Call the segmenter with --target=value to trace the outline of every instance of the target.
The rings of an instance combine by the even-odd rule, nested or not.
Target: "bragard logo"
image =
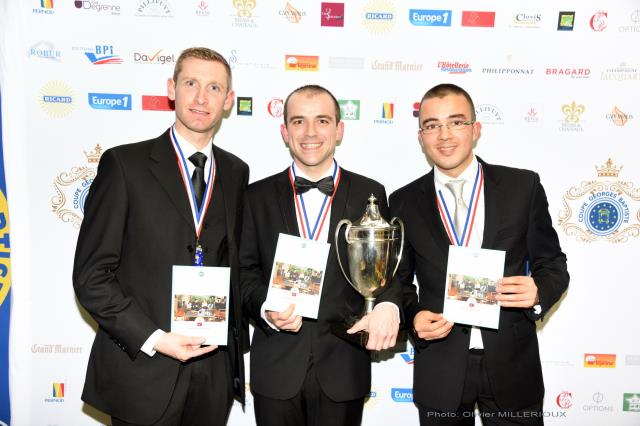
[[[583,79],[590,78],[591,72],[590,68],[546,68],[545,74],[549,76],[557,76],[575,78]]]
[[[84,215],[84,204],[89,192],[89,189],[96,175],[96,168],[102,153],[102,147],[97,143],[94,150],[89,152],[83,151],[88,165],[80,166],[74,166],[67,172],[62,172],[55,178],[53,183],[56,194],[51,200],[51,207],[54,214],[64,223],[71,223],[74,228],[79,229]]]
[[[635,188],[633,183],[617,180],[623,166],[617,167],[610,158],[600,167],[596,166],[597,179],[582,182],[580,186],[572,187],[563,195],[563,209],[559,214],[559,225],[565,234],[573,236],[580,242],[586,242],[603,241],[613,243],[626,243],[630,238],[640,236],[640,188]],[[611,368],[615,367],[615,354],[585,354],[584,367],[589,368],[597,367]]]

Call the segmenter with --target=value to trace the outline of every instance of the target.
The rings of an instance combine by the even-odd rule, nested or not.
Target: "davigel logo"
[[[409,9],[409,20],[412,25],[421,26],[451,26],[451,10],[436,10],[414,9]]]
[[[131,110],[131,94],[119,94],[97,93],[88,93],[88,101],[90,106],[95,109],[120,110]]]

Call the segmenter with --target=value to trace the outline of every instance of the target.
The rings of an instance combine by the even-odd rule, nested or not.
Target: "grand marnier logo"
[[[623,166],[618,167],[609,159],[600,167],[596,166],[597,179],[582,182],[581,186],[571,188],[564,194],[563,201],[564,208],[559,214],[559,224],[564,232],[582,242],[605,241],[615,243],[624,243],[631,237],[636,237],[640,235],[640,188],[635,188],[633,183],[617,180]]]
[[[97,171],[96,167],[102,153],[102,148],[98,143],[92,152],[84,151],[88,165],[82,166],[73,166],[69,172],[61,172],[54,180],[54,186],[56,195],[52,197],[51,202],[52,210],[60,220],[66,223],[71,223],[75,229],[79,229],[84,215],[84,204],[89,191],[90,186],[94,179]]]

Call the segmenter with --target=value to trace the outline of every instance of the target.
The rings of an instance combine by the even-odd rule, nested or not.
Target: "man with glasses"
[[[538,175],[531,171],[492,165],[475,156],[473,149],[480,136],[481,124],[476,120],[473,102],[466,90],[452,84],[441,84],[430,89],[423,97],[420,105],[418,138],[422,149],[434,166],[432,171],[393,193],[390,198],[391,216],[402,217],[405,225],[405,250],[396,278],[403,285],[405,322],[413,326],[412,335],[416,350],[414,369],[414,400],[419,410],[420,425],[443,424],[474,424],[474,409],[476,402],[484,424],[542,424],[544,388],[535,325],[562,296],[569,282],[565,256],[562,251],[548,211],[548,203]],[[501,306],[498,330],[453,323],[442,317],[449,245],[501,250],[506,252],[503,278],[496,288],[496,298]]]

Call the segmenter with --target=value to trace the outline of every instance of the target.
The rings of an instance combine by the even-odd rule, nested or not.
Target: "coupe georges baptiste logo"
[[[606,11],[600,10],[595,13],[590,19],[589,24],[592,30],[596,32],[602,32],[607,27],[607,23],[608,15]]]
[[[54,214],[63,222],[72,224],[74,228],[79,229],[84,215],[84,204],[89,192],[89,189],[97,173],[97,166],[102,152],[102,148],[98,143],[92,152],[83,151],[88,165],[80,166],[74,166],[67,172],[62,172],[55,178],[53,183],[56,194],[51,198],[51,207]]]
[[[559,214],[559,224],[562,230],[569,236],[575,236],[577,241],[584,242],[604,241],[614,243],[622,243],[627,242],[629,238],[640,236],[640,188],[635,188],[633,183],[617,180],[623,166],[618,167],[609,159],[600,167],[596,166],[597,180],[583,181],[580,186],[572,187],[563,195],[563,209]],[[585,357],[585,367],[587,362]]]

